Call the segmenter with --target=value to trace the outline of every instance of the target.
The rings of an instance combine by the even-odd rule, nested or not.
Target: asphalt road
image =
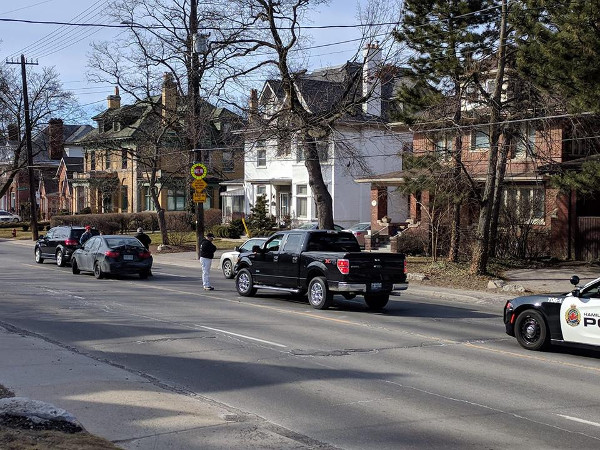
[[[309,441],[346,449],[383,448],[599,448],[600,444],[600,354],[562,348],[539,354],[521,349],[513,338],[504,335],[500,302],[461,302],[421,296],[416,289],[392,300],[384,313],[369,312],[360,298],[350,302],[336,296],[337,305],[326,311],[313,310],[308,304],[282,295],[259,293],[255,298],[239,298],[232,282],[213,272],[215,292],[202,291],[198,268],[154,265],[154,277],[144,281],[134,278],[96,280],[90,275],[72,275],[69,268],[59,268],[52,263],[35,264],[31,245],[0,243],[0,322],[38,334],[93,357],[147,375],[172,388],[192,392],[261,417],[304,436]]]

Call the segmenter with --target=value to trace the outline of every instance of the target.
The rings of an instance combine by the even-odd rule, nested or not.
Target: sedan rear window
[[[124,246],[133,246],[143,248],[145,249],[141,243],[135,238],[128,238],[122,237],[124,238],[106,238],[107,246],[111,248],[116,248]]]

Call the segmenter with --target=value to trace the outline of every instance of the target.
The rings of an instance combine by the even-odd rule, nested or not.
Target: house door
[[[280,223],[285,221],[290,215],[291,192],[281,192],[279,195],[279,213],[278,220]]]

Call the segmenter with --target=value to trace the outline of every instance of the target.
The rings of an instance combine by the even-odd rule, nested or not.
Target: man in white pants
[[[200,246],[200,259],[202,271],[202,275],[203,287],[206,290],[214,290],[210,282],[210,269],[212,261],[214,254],[216,250],[216,246],[212,242],[215,236],[211,233],[208,233],[205,238],[201,241]]]

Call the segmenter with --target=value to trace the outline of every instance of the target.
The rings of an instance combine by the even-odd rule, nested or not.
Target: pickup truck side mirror
[[[39,240],[45,239],[45,236],[44,235],[40,235],[39,234],[38,239],[41,239]]]
[[[240,248],[239,246],[235,246],[234,249],[235,250],[233,251],[240,252]]]

